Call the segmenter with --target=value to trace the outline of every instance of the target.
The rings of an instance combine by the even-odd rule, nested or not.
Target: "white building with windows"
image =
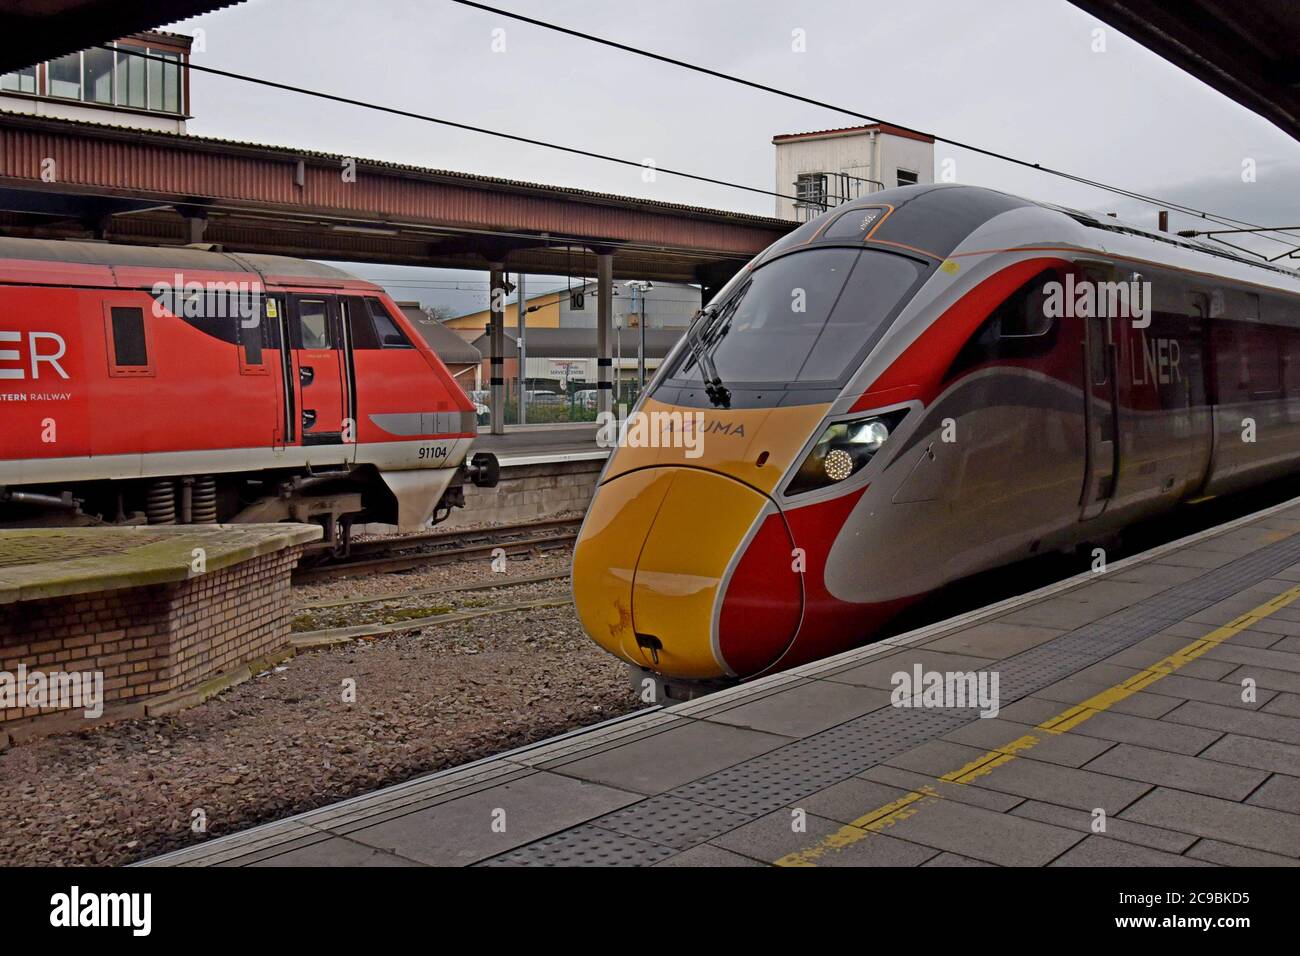
[[[187,71],[181,68],[190,55],[192,38],[153,30],[129,36],[102,47],[81,51],[0,75],[0,111],[14,112],[180,133],[184,133],[189,104]]]
[[[775,149],[775,192],[792,198],[776,198],[776,217],[805,221],[840,203],[886,188],[934,181],[934,141],[932,137],[885,124],[872,124],[856,127],[779,135],[772,138]]]

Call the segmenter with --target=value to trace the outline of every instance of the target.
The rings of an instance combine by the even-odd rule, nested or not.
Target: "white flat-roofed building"
[[[0,74],[0,111],[22,113],[184,134],[189,112],[188,72],[183,68],[191,53],[192,37],[148,30],[96,47]]]
[[[934,181],[934,138],[885,124],[871,124],[863,126],[779,135],[772,138],[775,149],[775,191],[791,198],[776,198],[776,216],[781,218],[805,221],[840,203],[886,188]]]

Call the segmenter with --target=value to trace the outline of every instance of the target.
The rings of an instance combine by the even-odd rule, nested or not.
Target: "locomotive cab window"
[[[773,389],[807,385],[841,384],[857,366],[866,350],[874,343],[926,271],[925,265],[907,256],[881,251],[834,247],[797,252],[777,258],[755,269],[717,308],[702,314],[688,334],[692,347],[683,348],[665,380],[688,386],[701,382],[701,365],[714,368],[726,385],[757,385]]]
[[[367,302],[379,344],[383,348],[412,348],[411,343],[393,320],[380,300],[368,297]]]
[[[330,332],[328,305],[325,300],[302,299],[298,300],[298,323],[302,348],[310,350],[324,350],[332,348],[332,338]]]
[[[137,307],[107,306],[106,327],[110,376],[129,376],[154,375],[154,370],[150,358],[145,323],[144,309]]]

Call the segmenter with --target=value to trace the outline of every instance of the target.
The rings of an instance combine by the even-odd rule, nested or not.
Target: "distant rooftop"
[[[874,123],[865,125],[788,134],[774,136],[772,142],[777,144],[801,140],[860,135],[864,133],[877,132],[934,144],[935,140],[933,136],[885,123]]]

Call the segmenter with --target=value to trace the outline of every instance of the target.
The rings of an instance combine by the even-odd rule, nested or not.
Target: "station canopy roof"
[[[1300,139],[1300,3],[1292,0],[1179,0],[1071,0],[1078,7],[1125,34],[1232,99],[1274,123],[1293,138]]]

